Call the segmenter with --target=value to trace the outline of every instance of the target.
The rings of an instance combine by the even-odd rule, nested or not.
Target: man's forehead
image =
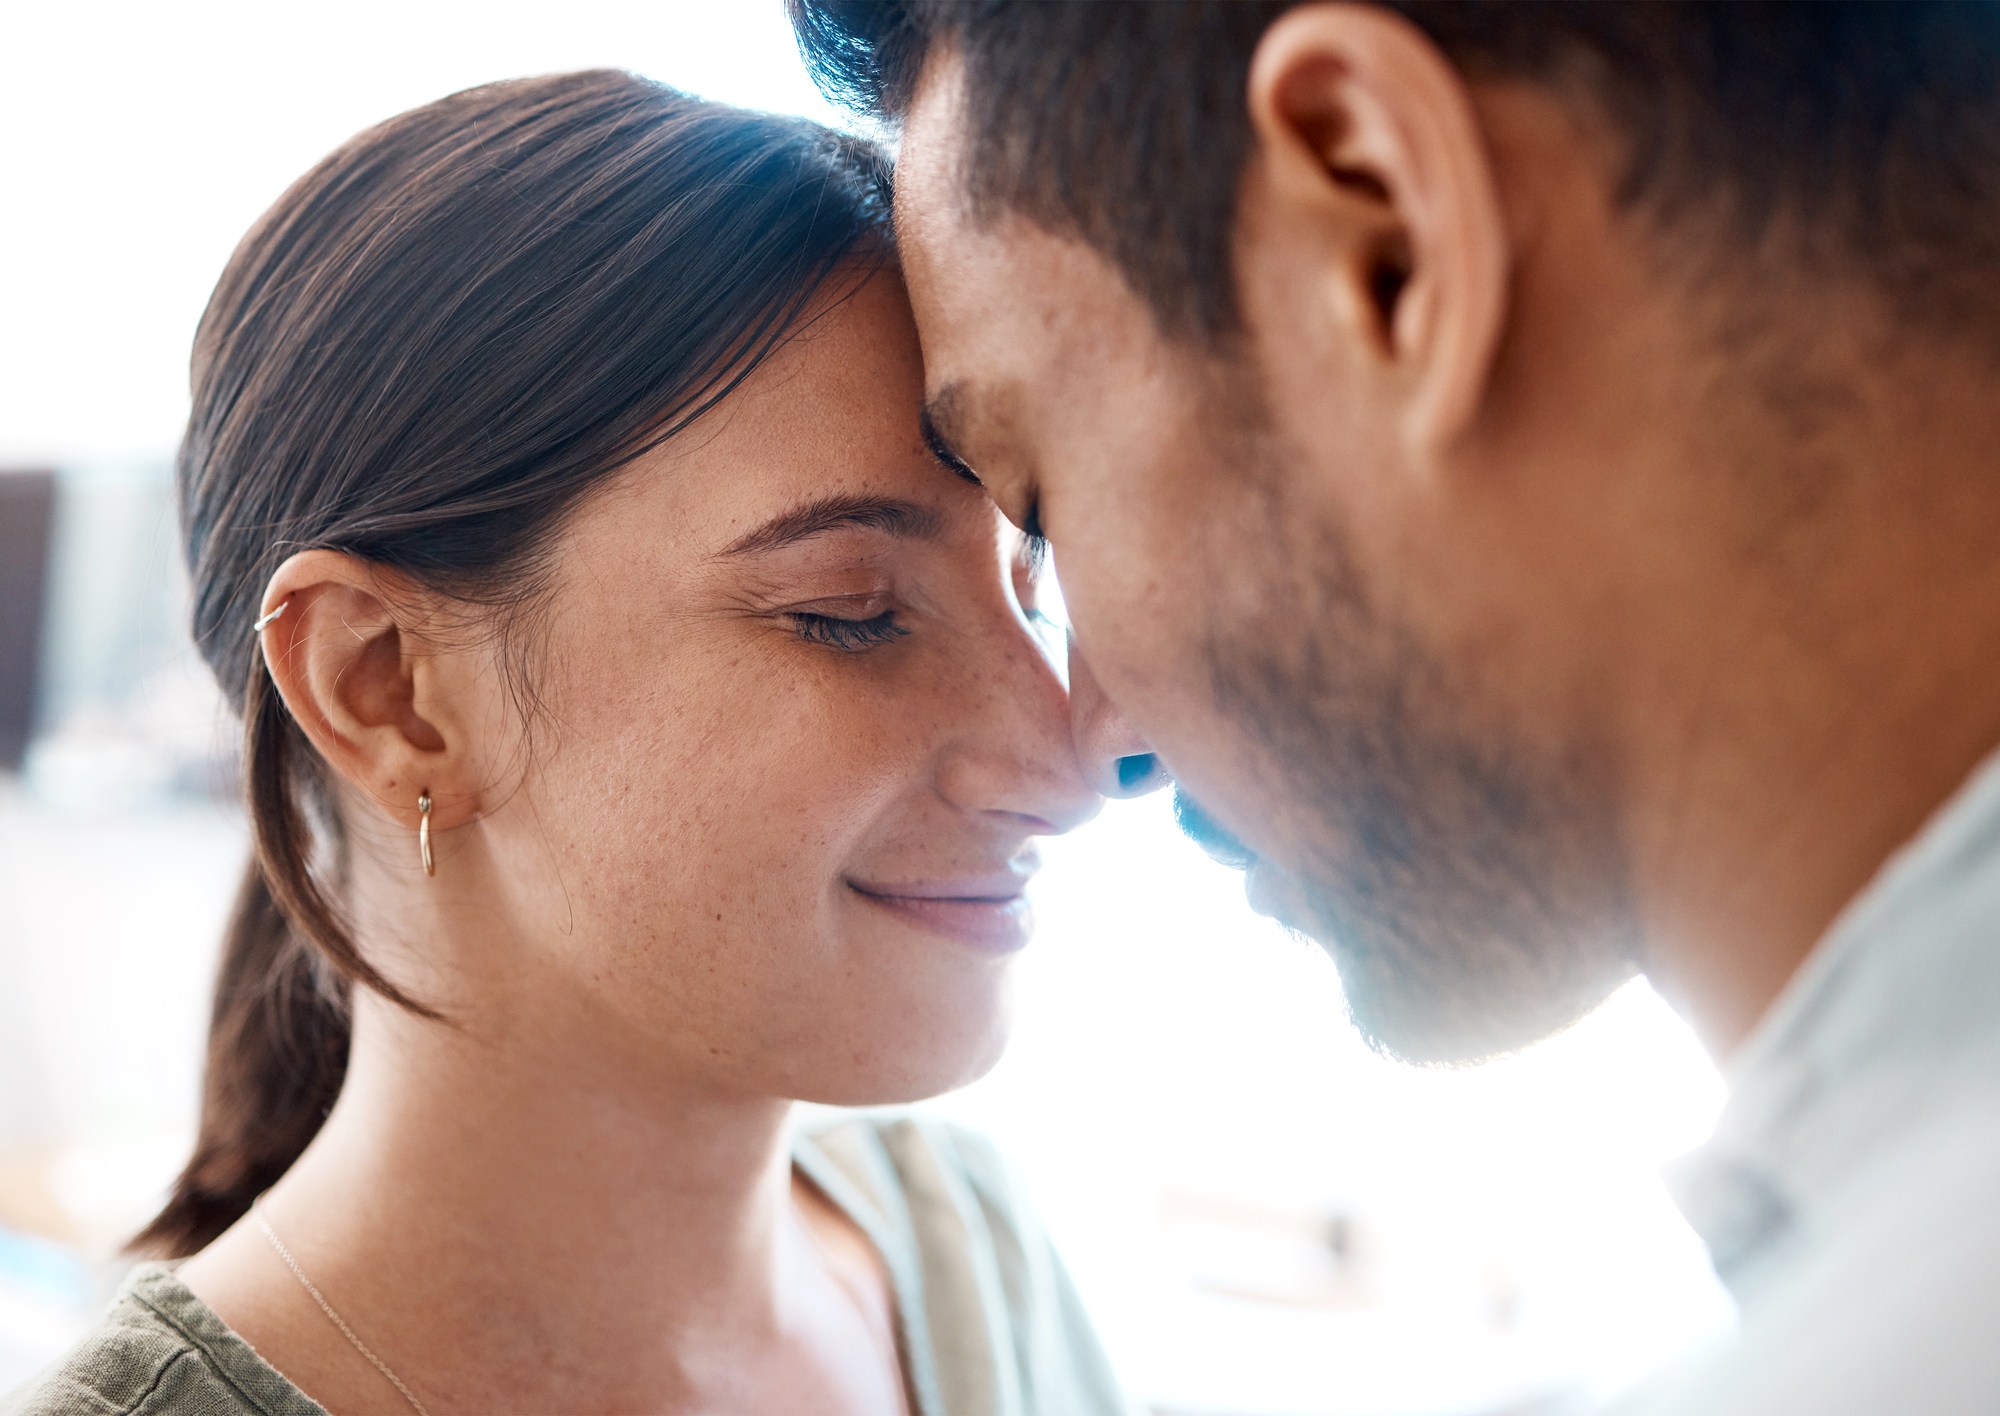
[[[1150,314],[1126,297],[1122,275],[1079,237],[1054,233],[1015,209],[975,210],[966,176],[965,155],[969,150],[962,62],[954,49],[942,48],[928,56],[904,118],[894,195],[899,250],[924,350],[927,421],[944,443],[988,453],[1017,442],[1032,404],[1072,381],[1078,359],[1129,352],[1129,325],[1151,330]],[[1115,309],[1099,308],[1110,295]]]
[[[969,146],[965,118],[964,67],[954,47],[938,46],[927,56],[900,125],[893,196],[899,234],[914,225],[919,231],[933,223],[956,228],[971,224],[966,162]]]

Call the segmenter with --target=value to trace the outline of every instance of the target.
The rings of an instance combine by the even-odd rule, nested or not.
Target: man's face
[[[1354,1019],[1379,1048],[1416,1060],[1456,1060],[1516,1048],[1572,1021],[1633,972],[1636,947],[1609,801],[1588,754],[1505,683],[1492,652],[1520,628],[1504,615],[1467,616],[1465,546],[1441,529],[1419,479],[1402,476],[1395,426],[1370,404],[1368,381],[1289,360],[1285,281],[1244,271],[1245,338],[1221,350],[1161,334],[1148,308],[1102,255],[1011,215],[977,220],[964,203],[955,75],[935,64],[906,119],[897,187],[899,241],[924,348],[930,417],[940,445],[972,468],[1009,517],[1050,537],[1080,650],[1108,695],[1157,748],[1184,788],[1254,851],[1252,902],[1322,940],[1339,963]]]

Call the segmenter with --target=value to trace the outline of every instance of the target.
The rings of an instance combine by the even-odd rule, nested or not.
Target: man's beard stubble
[[[1352,1020],[1376,1050],[1410,1062],[1460,1063],[1519,1049],[1579,1020],[1638,970],[1639,932],[1608,794],[1590,769],[1541,751],[1479,713],[1442,664],[1409,632],[1374,611],[1339,527],[1284,505],[1287,478],[1271,439],[1256,430],[1231,464],[1253,484],[1246,516],[1222,523],[1240,539],[1212,562],[1237,571],[1236,593],[1215,597],[1206,650],[1216,710],[1253,739],[1262,777],[1253,800],[1279,806],[1270,830],[1251,833],[1276,849],[1304,917],[1285,921],[1320,940],[1337,963]]]

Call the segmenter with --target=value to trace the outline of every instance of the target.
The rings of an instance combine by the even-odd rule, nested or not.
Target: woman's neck
[[[793,1206],[784,1101],[722,1097],[693,1087],[623,1084],[613,1069],[558,1064],[531,1049],[497,1045],[468,1030],[392,1014],[372,998],[361,1001],[346,1085],[322,1132],[261,1206],[266,1217],[328,1300],[433,1412],[582,1409],[679,1412],[731,1408],[895,1411],[901,1382],[873,1335],[880,1327],[835,1276]],[[240,1225],[184,1268],[182,1276],[265,1356],[339,1416],[404,1407],[401,1397],[354,1352],[270,1251],[260,1229]]]

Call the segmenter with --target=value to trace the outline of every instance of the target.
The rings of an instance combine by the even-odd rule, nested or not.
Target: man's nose
[[[1078,761],[1091,788],[1107,798],[1128,798],[1143,795],[1167,784],[1170,778],[1156,754],[1104,693],[1071,634],[1069,642],[1069,666],[1071,723]]]

